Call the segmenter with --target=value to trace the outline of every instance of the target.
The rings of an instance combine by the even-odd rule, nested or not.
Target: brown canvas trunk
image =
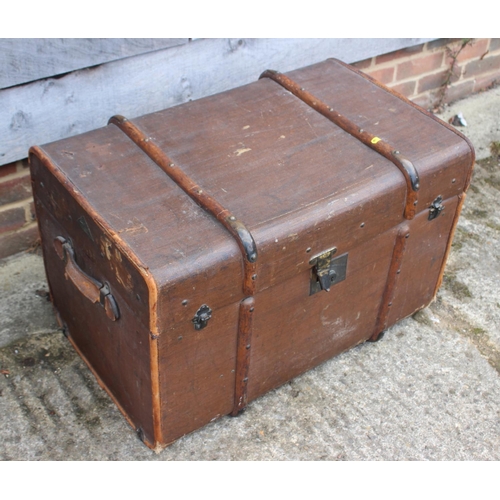
[[[453,128],[341,62],[330,60],[283,75],[269,71],[253,84],[135,119],[113,118],[107,127],[30,150],[31,167],[36,206],[51,297],[69,339],[147,445],[157,449],[221,416],[240,412],[249,401],[354,345],[375,338],[389,326],[429,304],[438,289],[457,220],[471,176],[474,154],[471,144]]]

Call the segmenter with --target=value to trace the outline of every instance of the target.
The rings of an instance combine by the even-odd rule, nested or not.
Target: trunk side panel
[[[433,220],[428,220],[428,211],[422,212],[409,224],[410,234],[401,267],[401,273],[398,280],[388,318],[388,327],[400,320],[427,306],[433,300],[436,287],[443,265],[443,261],[449,240],[458,204],[458,196],[443,201],[445,208],[439,217]]]
[[[37,217],[42,237],[42,245],[48,282],[54,306],[67,327],[67,335],[103,385],[136,429],[140,428],[150,445],[155,443],[153,419],[149,338],[149,303],[147,286],[139,273],[120,251],[113,245],[91,218],[43,167],[32,158]],[[112,322],[99,304],[93,304],[77,290],[73,283],[65,277],[65,264],[56,253],[52,242],[59,236],[71,241],[74,249],[77,263],[86,274],[101,282],[109,281],[112,294],[119,306],[120,318]],[[76,221],[84,215],[95,242],[87,236]],[[99,244],[105,238],[109,242],[107,255]],[[55,202],[57,204],[58,220],[51,214]],[[44,202],[51,207],[50,212]]]

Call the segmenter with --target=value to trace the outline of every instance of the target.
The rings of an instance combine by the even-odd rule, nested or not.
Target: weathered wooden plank
[[[189,38],[168,38],[150,39],[125,38],[105,39],[100,38],[84,39],[0,39],[0,89],[29,82],[128,57],[187,43]]]
[[[93,68],[78,71],[57,79],[48,79],[0,91],[0,164],[25,158],[31,145],[46,143],[104,126],[113,114],[122,114],[131,118],[242,85],[256,80],[263,71],[268,68],[287,71],[332,57],[351,62],[424,42],[428,39],[200,39],[184,45],[116,61]]]

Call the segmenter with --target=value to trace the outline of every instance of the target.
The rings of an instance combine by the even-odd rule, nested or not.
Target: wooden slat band
[[[251,233],[242,222],[214,198],[206,192],[187,175],[168,156],[154,141],[137,126],[125,117],[117,115],[110,118],[108,123],[115,125],[123,132],[140,148],[183,190],[202,208],[208,212],[222,224],[235,239],[243,255],[244,270],[243,291],[246,296],[254,296],[256,283],[256,263],[258,255],[255,241]]]
[[[385,287],[380,306],[374,333],[370,339],[372,341],[376,341],[381,333],[387,328],[387,321],[392,302],[394,298],[394,294],[399,275],[401,271],[401,266],[406,247],[407,241],[410,236],[409,228],[406,224],[400,228],[397,234]]]
[[[348,133],[378,153],[391,161],[402,173],[405,179],[407,192],[404,213],[404,217],[409,220],[414,218],[418,201],[418,191],[420,187],[418,172],[410,160],[409,160],[395,148],[385,141],[373,134],[364,130],[347,118],[333,109],[306,90],[287,76],[276,71],[270,70],[266,70],[259,78],[270,78]]]
[[[243,291],[247,297],[240,303],[238,324],[234,403],[232,415],[236,416],[246,407],[247,398],[248,375],[250,359],[250,342],[252,331],[252,322],[254,307],[254,298],[256,283],[256,269],[257,251],[255,242],[250,232],[241,221],[233,215],[215,199],[208,194],[176,165],[160,147],[138,127],[129,120],[121,116],[114,116],[109,121],[121,130],[139,147],[183,190],[201,207],[218,220],[234,237],[243,255],[244,270]]]
[[[333,58],[326,59],[333,63],[339,64],[343,66],[388,93],[407,104],[427,117],[438,123],[458,136],[467,143],[471,152],[470,166],[469,173],[464,186],[464,191],[467,190],[470,184],[473,171],[473,167],[475,163],[475,149],[470,139],[459,131],[457,128],[442,120],[431,112],[423,108],[395,90],[388,87],[383,84],[369,75],[350,65],[340,60]]]
[[[244,410],[247,404],[247,393],[251,346],[252,328],[255,300],[253,297],[247,297],[240,303],[238,333],[235,382],[234,403],[233,410],[231,415],[236,416]]]

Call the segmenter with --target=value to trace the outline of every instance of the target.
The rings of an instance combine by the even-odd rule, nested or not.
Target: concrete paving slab
[[[7,460],[500,460],[500,296],[498,285],[500,278],[500,224],[499,215],[500,166],[497,158],[484,158],[477,165],[447,266],[443,285],[435,302],[428,308],[392,327],[379,343],[359,345],[251,403],[239,418],[225,417],[179,440],[159,454],[153,453],[142,444],[56,325],[50,306],[37,290],[46,290],[42,259],[39,255],[21,254],[0,261],[0,445],[0,459]],[[458,103],[444,113],[461,110],[471,127],[462,130],[470,136],[479,152],[488,151],[491,140],[500,140],[498,128],[500,105],[497,88]],[[487,112],[494,118],[476,118],[476,113]],[[488,125],[481,133],[480,123]]]
[[[22,253],[0,260],[0,347],[4,347],[15,341],[28,335],[36,335],[54,331],[58,327],[52,312],[52,307],[48,299],[48,287],[45,276],[45,271],[39,255],[27,253]]]

